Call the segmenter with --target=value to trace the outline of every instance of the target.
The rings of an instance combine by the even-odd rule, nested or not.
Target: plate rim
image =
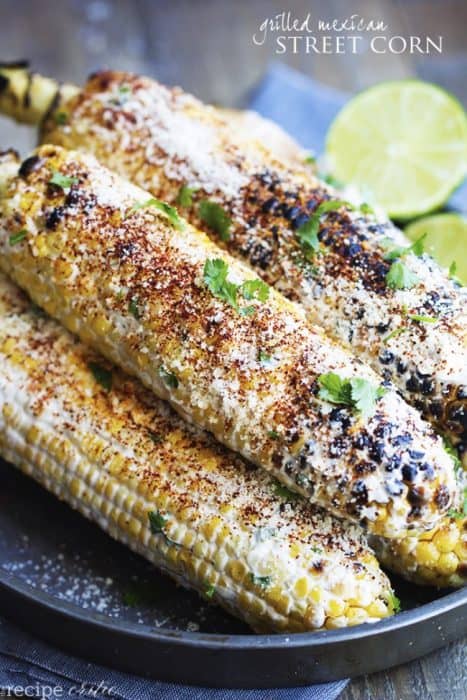
[[[355,639],[374,636],[379,636],[429,620],[457,608],[467,608],[467,587],[449,591],[440,598],[374,623],[367,623],[339,629],[296,633],[244,634],[215,633],[169,630],[117,619],[95,611],[85,609],[74,603],[60,599],[27,583],[16,575],[0,566],[0,589],[5,588],[49,610],[73,619],[77,624],[83,622],[105,628],[115,633],[120,633],[149,641],[165,643],[186,647],[195,647],[214,650],[224,649],[228,646],[236,651],[259,649],[310,648],[350,642]]]

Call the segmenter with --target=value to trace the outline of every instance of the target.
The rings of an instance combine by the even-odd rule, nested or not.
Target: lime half
[[[391,218],[407,219],[427,213],[441,206],[467,173],[467,117],[463,108],[455,98],[435,85],[416,80],[404,80],[379,84],[357,95],[338,114],[327,133],[326,156],[331,174],[346,184],[353,184],[372,195],[374,203],[379,204]]]
[[[457,214],[447,213],[427,217],[417,220],[406,227],[405,233],[412,240],[416,240],[426,233],[425,248],[443,267],[449,267],[455,262],[455,275],[463,284],[467,284],[467,219]]]

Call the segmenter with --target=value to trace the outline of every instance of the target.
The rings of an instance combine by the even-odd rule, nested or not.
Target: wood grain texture
[[[310,0],[194,0],[16,0],[0,0],[2,12],[0,27],[0,60],[30,58],[35,69],[63,80],[82,82],[88,73],[99,67],[107,66],[147,73],[169,84],[179,84],[207,101],[227,105],[245,105],[250,92],[261,77],[269,62],[278,58],[309,75],[334,87],[352,92],[379,81],[416,75],[435,81],[453,91],[467,105],[467,53],[466,49],[467,3],[463,0],[332,0],[323,3]],[[444,34],[443,56],[378,55],[367,53],[352,56],[291,54],[275,56],[271,46],[255,47],[251,37],[263,20],[286,9],[301,18],[308,12],[323,19],[342,18],[354,13],[367,18],[384,19],[392,34]],[[351,682],[340,700],[467,700],[467,650],[463,640],[421,660]],[[15,145],[25,152],[33,145],[33,132],[0,120],[1,146]]]

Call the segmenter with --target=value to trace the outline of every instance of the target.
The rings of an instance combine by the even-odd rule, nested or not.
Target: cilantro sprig
[[[367,418],[371,417],[375,413],[377,401],[385,395],[387,390],[380,386],[376,386],[369,381],[358,377],[353,377],[349,379],[342,378],[337,374],[333,372],[329,372],[318,377],[318,383],[320,388],[319,393],[320,398],[331,403],[348,406],[354,409],[363,416]]]
[[[217,233],[222,241],[225,242],[230,239],[230,228],[232,224],[232,220],[222,207],[217,203],[210,200],[202,200],[199,204],[199,217],[206,225]]]
[[[313,256],[318,252],[320,245],[318,237],[321,216],[332,211],[336,211],[343,206],[347,206],[346,202],[342,200],[326,200],[321,203],[313,212],[308,220],[297,229],[296,236],[304,253],[308,256]]]
[[[386,250],[384,257],[386,261],[393,261],[386,277],[386,281],[388,286],[393,289],[410,289],[417,284],[419,279],[417,275],[410,270],[402,260],[409,254],[417,256],[423,255],[424,249],[424,244],[427,234],[424,234],[419,238],[410,246],[396,246],[391,239],[384,239],[381,244]]]
[[[408,246],[396,246],[392,239],[386,238],[381,243],[386,252],[384,257],[386,261],[391,261],[402,258],[409,254],[413,254],[416,256],[421,256],[425,249],[425,242],[427,235],[426,232],[412,244]]]
[[[410,289],[417,284],[419,277],[409,269],[403,262],[399,260],[392,263],[386,277],[386,284],[392,289]]]
[[[181,230],[183,227],[183,221],[179,216],[176,208],[161,200],[155,198],[151,198],[143,202],[138,202],[130,209],[129,214],[130,215],[143,208],[153,207],[165,215],[170,222],[177,230]]]
[[[254,300],[264,302],[268,299],[270,291],[269,285],[260,280],[248,280],[239,285],[228,280],[228,264],[220,258],[206,260],[203,272],[203,279],[208,288],[215,297],[227,302],[241,315],[245,316],[252,315],[255,310],[255,306],[245,306],[241,307],[239,304],[239,294],[247,301]]]

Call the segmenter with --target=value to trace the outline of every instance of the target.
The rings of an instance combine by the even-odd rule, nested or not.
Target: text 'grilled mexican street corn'
[[[304,306],[310,318],[384,376],[394,382],[405,397],[464,451],[466,443],[467,403],[466,305],[465,294],[423,250],[422,241],[410,248],[394,225],[376,220],[367,207],[352,209],[327,185],[318,181],[304,163],[301,171],[282,158],[276,158],[264,144],[243,138],[216,110],[177,89],[168,89],[152,80],[125,73],[105,71],[92,76],[84,88],[70,100],[65,93],[53,115],[45,123],[42,140],[93,153],[102,163],[153,193],[157,197],[183,208],[184,216],[254,268],[261,278]],[[15,91],[15,80],[10,71],[10,80],[4,91],[4,103]],[[40,80],[35,76],[36,91]]]
[[[30,303],[23,293],[0,275],[0,453],[41,484],[185,586],[191,587],[249,623],[257,631],[300,631],[339,627],[377,620],[391,614],[397,602],[385,577],[367,546],[358,526],[344,525],[293,495],[267,474],[217,445],[209,436],[185,425],[168,407],[132,379],[113,369]]]
[[[426,529],[435,525],[456,501],[457,489],[452,461],[434,432],[391,386],[383,387],[374,372],[327,339],[322,332],[307,323],[303,310],[252,276],[250,269],[221,251],[204,235],[178,217],[177,211],[99,165],[92,156],[69,152],[54,146],[45,146],[21,164],[17,176],[11,177],[12,158],[6,154],[0,167],[0,265],[41,306],[118,365],[137,376],[161,398],[167,398],[182,416],[212,433],[228,447],[275,474],[283,483],[335,514],[364,522],[372,532],[395,538],[413,528]]]

